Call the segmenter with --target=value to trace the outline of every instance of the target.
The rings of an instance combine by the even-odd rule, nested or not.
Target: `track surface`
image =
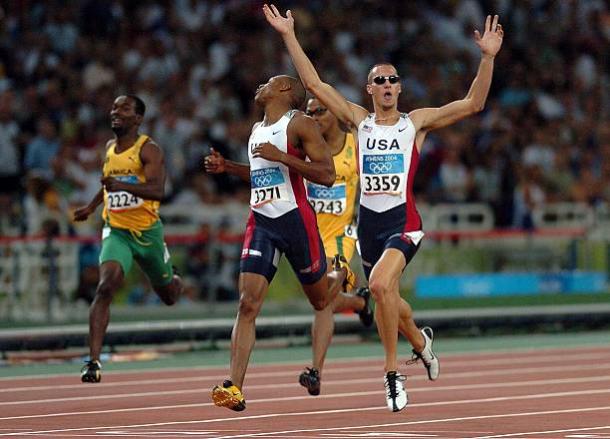
[[[610,346],[565,349],[527,350],[441,356],[441,376],[437,382],[429,382],[421,363],[402,368],[409,376],[407,383],[410,403],[401,413],[390,413],[385,407],[382,364],[379,358],[329,361],[324,372],[322,394],[312,398],[296,381],[302,364],[273,364],[249,367],[244,390],[248,409],[239,413],[213,406],[209,396],[210,389],[226,377],[227,367],[152,370],[140,372],[104,373],[102,384],[81,384],[75,375],[0,379],[0,436],[81,438],[90,437],[137,438],[319,438],[327,439],[368,438],[610,438]]]

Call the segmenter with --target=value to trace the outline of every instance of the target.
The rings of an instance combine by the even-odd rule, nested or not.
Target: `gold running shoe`
[[[348,292],[352,291],[355,287],[356,283],[356,276],[349,264],[344,256],[337,254],[333,257],[332,264],[335,271],[339,271],[343,268],[345,268],[347,274],[342,286],[344,291]]]
[[[218,385],[213,388],[211,393],[212,399],[215,405],[221,407],[225,407],[235,411],[243,411],[246,407],[246,402],[240,389],[229,380],[225,380],[221,386]]]

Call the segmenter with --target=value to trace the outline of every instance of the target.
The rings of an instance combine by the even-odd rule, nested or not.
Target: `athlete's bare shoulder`
[[[318,129],[317,124],[313,118],[307,115],[301,110],[293,110],[290,121],[289,122],[287,128],[288,131],[294,131],[300,134],[308,130],[314,129]]]
[[[161,151],[161,149],[159,145],[151,138],[149,137],[144,143],[142,146],[142,148],[147,148],[156,149]]]

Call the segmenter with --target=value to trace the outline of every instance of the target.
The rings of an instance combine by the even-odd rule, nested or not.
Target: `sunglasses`
[[[305,111],[305,114],[308,116],[320,115],[324,114],[327,110],[327,108],[318,107],[318,108],[312,111],[308,110]]]
[[[391,84],[395,84],[399,82],[400,81],[400,77],[396,75],[391,75],[387,76],[377,76],[373,78],[373,82],[378,85],[382,85],[385,84],[386,80]]]

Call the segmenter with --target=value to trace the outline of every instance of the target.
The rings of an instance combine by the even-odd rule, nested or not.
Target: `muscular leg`
[[[338,296],[338,293],[347,274],[345,269],[338,271],[333,270],[331,259],[327,259],[328,273],[327,271],[328,295],[336,298],[330,305],[321,310],[315,310],[314,318],[311,329],[312,341],[312,366],[321,372],[326,354],[326,353],[331,342],[334,331],[334,320],[333,316],[334,308],[332,305]]]
[[[184,287],[183,282],[180,276],[174,274],[172,280],[169,284],[162,286],[158,287],[154,287],[154,289],[157,294],[163,302],[165,304],[169,306],[174,305],[178,300],[182,294]]]
[[[425,340],[419,329],[414,322],[412,310],[411,306],[404,299],[400,298],[399,309],[399,332],[405,336],[416,351],[421,352],[424,348],[425,344]]]
[[[331,303],[342,284],[345,277],[344,270],[338,271],[332,270],[314,284],[307,285],[303,285],[304,290],[315,311],[314,320],[312,326],[312,351],[313,355],[312,362],[313,367],[321,371],[327,351],[333,336],[334,326],[333,310]]]
[[[397,371],[397,347],[399,323],[399,305],[401,299],[399,293],[399,280],[406,263],[404,255],[397,249],[390,248],[385,250],[378,262],[373,266],[369,281],[369,287],[376,302],[375,317],[379,334],[385,351],[385,371]]]
[[[333,309],[333,313],[338,313],[346,311],[350,311],[359,312],[363,310],[366,304],[364,298],[354,294],[350,294],[342,292],[339,292],[331,304]]]
[[[99,361],[104,336],[108,325],[110,313],[109,309],[114,295],[121,285],[124,278],[124,274],[121,265],[115,261],[106,261],[100,267],[100,279],[96,291],[95,298],[91,305],[89,312],[89,335],[90,359]]]
[[[231,344],[231,351],[230,374],[232,383],[241,389],[243,385],[245,375],[249,360],[255,341],[255,320],[259,313],[270,284],[264,276],[253,273],[241,273],[239,277],[239,288],[240,294],[238,314],[232,331]]]

